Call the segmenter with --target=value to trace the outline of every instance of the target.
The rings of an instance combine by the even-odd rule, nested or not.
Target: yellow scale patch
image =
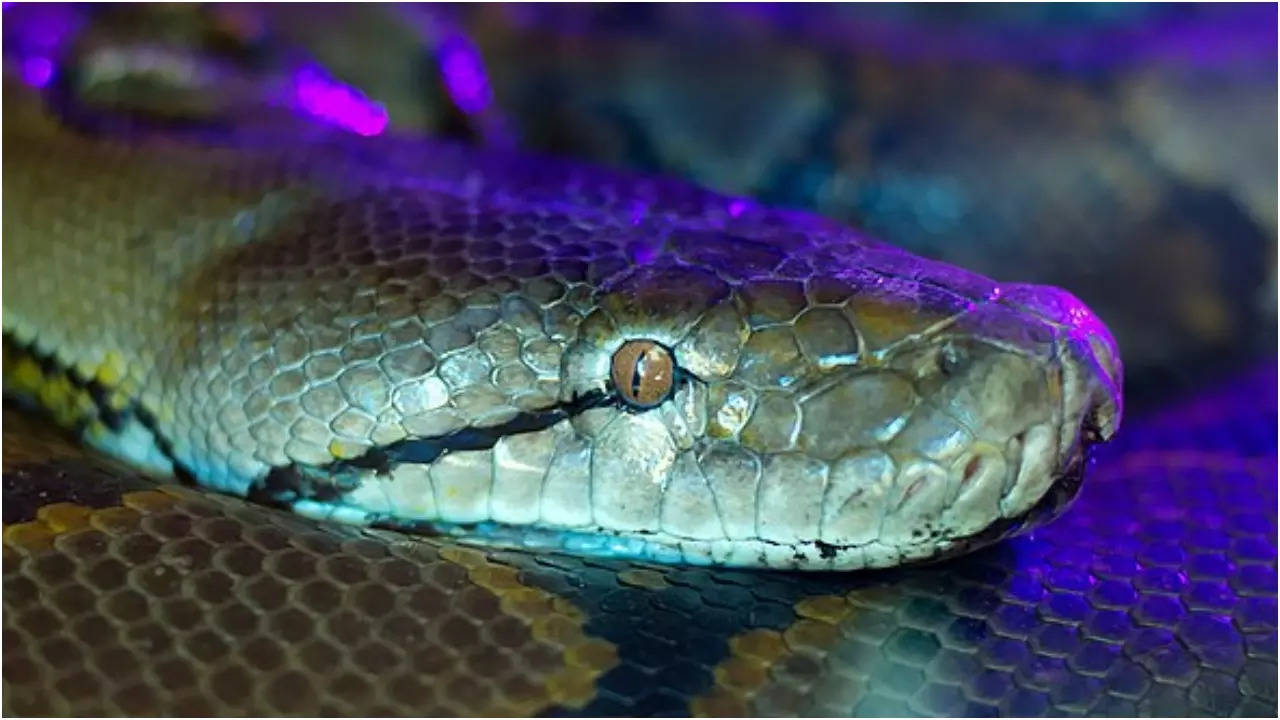
[[[583,612],[566,600],[543,590],[527,586],[520,581],[518,569],[491,562],[483,552],[468,548],[447,546],[440,548],[440,556],[465,568],[471,581],[495,594],[503,611],[527,623],[534,638],[563,649],[564,668],[549,677],[543,688],[546,697],[529,698],[521,709],[525,715],[532,715],[557,704],[576,709],[584,707],[596,694],[595,679],[618,664],[617,648],[611,643],[601,639],[588,637],[582,629],[586,619]]]
[[[7,525],[3,529],[3,544],[6,549],[33,551],[49,548],[59,535],[88,528],[93,528],[112,534],[136,526],[140,517],[169,507],[179,500],[178,496],[161,490],[148,490],[122,493],[119,507],[92,508],[66,502],[49,504],[39,508],[33,521]]]
[[[693,700],[690,707],[692,715],[699,717],[739,717],[756,715],[751,706],[752,700],[771,680],[770,668],[791,655],[802,653],[824,657],[842,637],[838,626],[856,610],[851,600],[856,591],[846,597],[822,595],[805,598],[796,603],[794,608],[799,619],[783,632],[769,629],[753,629],[730,639],[730,655],[714,669],[715,685],[705,694]]]
[[[110,429],[100,420],[100,408],[91,393],[67,371],[46,369],[35,357],[20,349],[14,348],[6,341],[4,345],[3,380],[5,392],[31,397],[49,413],[53,421],[61,427],[72,429],[82,427],[90,434],[109,433]],[[120,353],[111,351],[104,356],[103,361],[88,374],[107,390],[107,403],[111,410],[122,411],[128,407],[131,394],[126,382],[126,362]]]

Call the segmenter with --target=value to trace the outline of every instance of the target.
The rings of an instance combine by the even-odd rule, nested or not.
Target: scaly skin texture
[[[478,153],[416,139],[354,137],[274,118],[229,130],[81,134],[62,127],[21,90],[5,86],[4,328],[9,344],[95,389],[94,418],[78,418],[90,442],[159,472],[182,471],[204,487],[285,504],[307,515],[452,533],[474,542],[530,545],[675,562],[813,569],[857,569],[931,558],[998,537],[1046,501],[1056,510],[1071,496],[1054,483],[1077,470],[1087,444],[1113,435],[1119,423],[1121,368],[1116,345],[1100,322],[1069,293],[1048,287],[1005,284],[913,256],[821,218],[761,207],[669,181],[641,179],[539,158]],[[686,376],[668,401],[649,411],[625,409],[610,386],[610,356],[624,341],[645,338],[664,344]],[[7,371],[7,392],[34,391]]]

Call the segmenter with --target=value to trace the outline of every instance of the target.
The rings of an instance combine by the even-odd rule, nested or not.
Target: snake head
[[[824,243],[801,239],[784,246],[710,233],[676,234],[654,261],[627,271],[605,285],[564,356],[561,393],[612,392],[610,370],[621,349],[639,340],[670,348],[677,384],[664,404],[625,412],[603,407],[573,418],[574,431],[590,445],[593,520],[603,526],[675,548],[681,560],[747,566],[836,569],[886,566],[938,557],[972,548],[1053,517],[1073,497],[1085,448],[1115,433],[1121,413],[1119,356],[1109,332],[1083,304],[1064,290],[1032,285],[1004,285],[847,234]]]
[[[197,332],[182,366],[199,381],[238,389],[216,412],[192,413],[193,441],[172,444],[180,462],[229,489],[287,505],[303,514],[460,537],[466,541],[675,562],[800,569],[858,569],[945,557],[1045,521],[1074,497],[1086,447],[1111,436],[1121,421],[1121,366],[1114,341],[1092,312],[1064,290],[1004,284],[912,255],[808,215],[775,215],[716,226],[661,222],[633,224],[609,215],[562,216],[498,203],[457,212],[457,199],[383,190],[289,224],[309,228],[244,247],[202,277],[191,297],[214,287],[219,297],[197,305],[223,308],[183,321]],[[365,231],[336,241],[325,235],[326,224],[355,214]],[[232,451],[221,450],[200,427],[221,425]],[[289,301],[263,305],[262,292]]]

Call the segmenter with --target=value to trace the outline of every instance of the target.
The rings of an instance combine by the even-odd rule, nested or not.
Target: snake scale
[[[490,154],[414,138],[361,138],[274,118],[269,123],[122,134],[67,129],[26,91],[6,84],[4,198],[5,395],[38,406],[85,441],[156,475],[275,505],[324,522],[313,527],[338,539],[307,541],[314,552],[356,553],[357,534],[329,521],[450,537],[467,544],[593,556],[632,585],[657,594],[701,582],[662,569],[669,564],[835,571],[890,567],[974,549],[1054,517],[1078,491],[1088,446],[1111,437],[1119,426],[1121,370],[1118,350],[1103,325],[1064,290],[999,283],[914,256],[812,215],[767,208],[666,180],[643,179],[546,159]],[[554,594],[547,566],[593,586],[592,565],[519,552],[483,555],[438,539],[415,545],[401,535],[369,531],[438,580],[459,568],[507,611],[514,566]],[[569,671],[548,681],[543,705],[507,690],[522,700],[480,708],[511,713],[581,707],[591,698],[581,689],[619,663],[598,640],[584,640],[581,616],[555,604],[546,616],[579,623],[568,641],[559,631]],[[204,508],[189,516],[293,526],[252,506],[226,506],[179,488],[160,494],[120,492],[149,533],[162,532],[174,502]],[[807,604],[790,589],[754,591],[775,604],[795,601],[808,631],[848,621],[859,601],[832,577],[815,575],[825,592]],[[45,513],[52,535],[107,531],[98,513]],[[729,643],[731,653],[780,661],[777,634],[739,636]],[[28,602],[31,573],[10,584],[11,548],[40,548],[6,530],[6,599]],[[299,712],[286,679],[253,696],[274,712]],[[696,711],[732,715],[734,697],[703,696]],[[440,706],[443,712],[477,712],[451,684]],[[718,575],[724,591],[753,586],[752,574]],[[324,712],[360,712],[338,693]],[[128,713],[137,698],[114,695],[107,708]],[[227,708],[244,707],[216,686],[212,692]],[[219,535],[198,522],[185,525],[209,541]],[[752,609],[753,625],[783,626]],[[627,558],[660,563],[623,571]],[[77,534],[53,539],[64,555]],[[446,646],[468,640],[439,631]]]

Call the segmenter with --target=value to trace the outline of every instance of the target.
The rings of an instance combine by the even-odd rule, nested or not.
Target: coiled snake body
[[[94,134],[67,130],[22,90],[5,87],[4,308],[6,394],[35,400],[94,445],[158,473],[180,473],[202,486],[341,521],[455,535],[467,541],[700,564],[818,569],[881,567],[962,551],[1049,516],[1071,498],[1085,447],[1116,432],[1120,417],[1121,360],[1108,331],[1076,298],[1056,288],[1001,283],[914,256],[817,217],[758,206],[670,181],[643,179],[544,159],[481,153],[418,139],[363,138],[280,120],[219,129]]]

